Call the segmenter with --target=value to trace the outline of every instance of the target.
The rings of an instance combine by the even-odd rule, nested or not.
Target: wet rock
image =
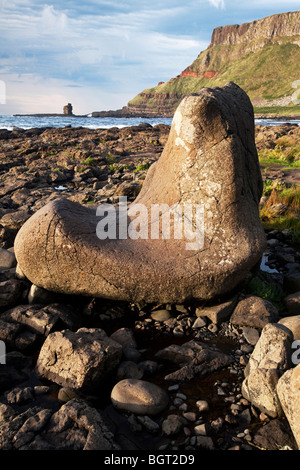
[[[45,378],[63,386],[73,388],[76,390],[91,390],[99,386],[110,371],[116,368],[120,361],[122,353],[122,348],[119,344],[107,337],[106,333],[100,329],[92,329],[82,328],[74,332],[68,330],[52,333],[48,336],[42,347],[37,361],[36,370],[39,376]]]
[[[143,380],[129,379],[124,379],[115,385],[111,393],[111,399],[113,404],[116,408],[138,414],[147,415],[155,415],[163,411],[168,405],[169,399],[167,394],[163,389],[156,385]]]

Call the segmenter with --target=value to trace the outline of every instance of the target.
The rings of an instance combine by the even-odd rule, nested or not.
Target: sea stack
[[[125,213],[121,205],[105,207],[113,218],[105,220],[104,207],[99,210],[63,199],[52,201],[37,212],[22,226],[15,240],[15,254],[21,270],[32,283],[51,291],[135,302],[183,303],[189,300],[211,300],[232,292],[259,263],[266,244],[264,231],[260,222],[258,206],[262,192],[262,181],[255,141],[253,107],[247,94],[235,84],[230,82],[221,88],[203,88],[196,94],[184,98],[178,107],[174,116],[168,140],[160,157],[150,168],[140,193]],[[106,235],[98,229],[105,226],[112,228]],[[179,227],[184,227],[180,234],[174,230]],[[186,208],[193,209],[186,217]],[[190,223],[189,230],[185,230],[186,222]],[[169,220],[169,227],[164,227]]]
[[[72,116],[73,114],[73,108],[71,103],[69,103],[63,107],[63,114],[68,116]]]

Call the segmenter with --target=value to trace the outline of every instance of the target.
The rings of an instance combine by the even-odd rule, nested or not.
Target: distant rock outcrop
[[[63,114],[68,116],[72,116],[73,114],[73,108],[71,103],[69,103],[63,107]]]
[[[199,54],[195,61],[177,76],[164,83],[145,90],[140,93],[128,103],[126,112],[131,115],[172,117],[181,100],[186,96],[192,93],[197,93],[201,87],[209,87],[222,86],[230,80],[242,87],[248,94],[254,106],[287,106],[298,102],[295,98],[295,84],[299,79],[300,47],[300,11],[292,12],[279,14],[241,25],[229,25],[215,28],[212,34],[211,42],[207,49]]]

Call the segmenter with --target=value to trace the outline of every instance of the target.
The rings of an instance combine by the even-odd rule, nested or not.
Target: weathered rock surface
[[[94,328],[92,329],[82,328],[74,332],[68,330],[52,333],[48,336],[42,347],[37,361],[36,370],[39,376],[45,378],[63,386],[86,391],[90,390],[99,386],[106,376],[119,364],[122,353],[122,346],[109,338],[103,330]]]
[[[290,330],[293,334],[294,340],[300,341],[300,315],[294,315],[296,316],[285,317],[280,319],[278,323],[283,325]]]
[[[263,412],[274,418],[283,415],[281,404],[276,391],[277,384],[280,377],[291,365],[291,357],[293,336],[292,332],[282,325],[269,323],[265,326],[246,367],[245,372],[246,377],[242,385],[242,393],[245,398],[252,403]]]
[[[244,327],[251,327],[255,328],[262,329],[269,323],[276,322],[279,320],[279,313],[276,307],[270,302],[266,300],[256,296],[249,296],[238,303],[233,313],[230,318],[230,321],[232,324]]]
[[[283,409],[284,413],[287,418],[298,446],[298,449],[300,449],[300,405],[299,401],[300,387],[300,366],[299,364],[294,368],[290,369],[285,372],[279,380],[277,386],[277,393],[279,397],[281,405]]]
[[[5,412],[6,418],[5,422],[0,422],[0,450],[119,450],[119,446],[114,441],[113,436],[107,427],[102,417],[97,410],[91,407],[85,402],[79,399],[73,399],[63,406],[55,413],[49,409],[44,409],[36,406],[18,414],[9,406],[2,405],[2,413]]]
[[[57,200],[48,204],[25,223],[18,233],[15,243],[16,257],[22,271],[31,282],[50,291],[110,298],[129,301],[166,302],[183,303],[187,299],[211,299],[231,291],[242,281],[259,261],[265,246],[265,236],[259,219],[258,206],[262,189],[262,183],[254,137],[253,108],[246,94],[232,82],[223,88],[202,89],[197,96],[190,96],[183,100],[175,114],[168,141],[159,160],[151,166],[140,194],[129,208],[133,211],[128,216],[129,229],[137,223],[133,215],[141,204],[145,208],[144,217],[139,217],[141,232],[135,232],[136,238],[98,240],[95,228],[100,220],[95,211],[66,200]],[[193,237],[185,231],[185,237],[165,240],[160,230],[158,239],[150,239],[153,226],[150,211],[153,204],[167,204],[167,212],[171,207],[184,208],[185,204],[201,205],[204,211],[204,226],[193,227]],[[182,225],[187,224],[187,218],[181,217]]]
[[[204,377],[211,373],[212,373],[229,365],[233,362],[233,357],[229,354],[224,353],[215,347],[211,347],[203,343],[192,340],[181,345],[183,346],[173,345],[169,346],[157,352],[155,357],[161,360],[169,361],[179,365],[179,369],[165,376],[165,380],[169,381],[180,382],[189,381],[196,377]]]

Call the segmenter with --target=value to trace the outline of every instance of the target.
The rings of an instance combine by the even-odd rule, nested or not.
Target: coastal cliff
[[[299,107],[300,81],[299,71],[300,55],[300,11],[273,15],[259,20],[239,25],[230,25],[217,27],[213,31],[210,44],[206,50],[201,52],[192,64],[174,78],[165,83],[161,81],[157,86],[143,91],[130,101],[126,107],[119,111],[124,116],[153,116],[172,117],[177,106],[184,97],[192,93],[197,93],[201,87],[209,87],[222,86],[229,81],[233,81],[246,91],[255,107]],[[96,116],[100,113],[92,113]]]

